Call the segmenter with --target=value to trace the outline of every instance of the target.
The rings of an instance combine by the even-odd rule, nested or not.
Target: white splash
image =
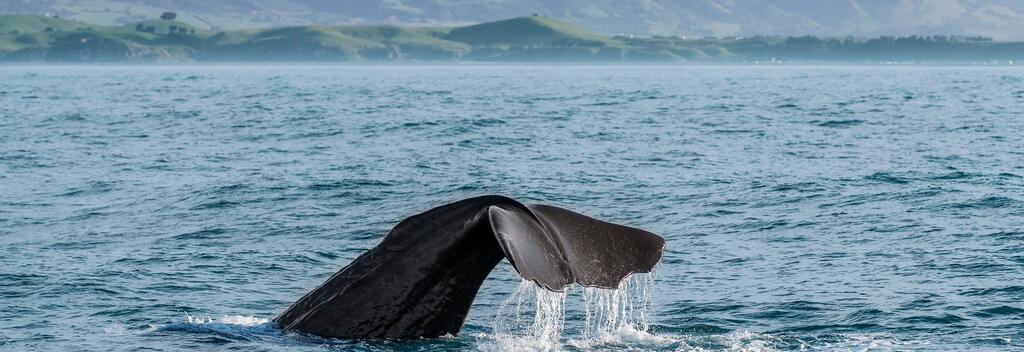
[[[214,332],[226,335],[242,337],[247,337],[270,333],[277,333],[278,331],[268,319],[253,316],[231,315],[225,315],[216,319],[209,317],[199,317],[185,313],[185,321],[175,322],[167,324],[151,326],[151,330],[158,331],[177,331],[200,332]]]
[[[841,334],[842,339],[838,342],[833,342],[820,344],[801,343],[801,348],[807,350],[846,351],[894,351],[917,350],[928,350],[932,343],[924,340],[912,340],[902,339],[893,335],[885,333],[869,333],[867,334]]]
[[[187,312],[185,315],[187,323],[196,325],[217,324],[233,325],[249,327],[256,326],[260,326],[268,323],[269,319],[250,316],[235,315],[231,316],[225,315],[218,319],[215,319],[208,317],[203,318],[190,315]]]
[[[499,309],[493,326],[494,337],[500,345],[499,349],[505,351],[549,351],[558,349],[559,343],[564,327],[565,301],[570,289],[563,292],[554,292],[543,289],[530,281],[523,280],[512,294],[504,300]]]
[[[777,339],[770,335],[757,333],[746,331],[734,332],[718,338],[727,346],[727,351],[756,352],[762,352],[777,351],[773,346]]]
[[[124,324],[120,323],[113,323],[103,328],[105,334],[118,336],[125,335],[129,333],[128,328]]]
[[[613,290],[594,288],[583,288],[584,308],[584,321],[581,333],[583,339],[605,339],[625,331],[633,331],[637,333],[648,333],[650,329],[650,308],[652,295],[653,275],[645,275],[633,275],[622,281],[617,289]]]
[[[562,349],[562,337],[566,331],[575,332],[578,337],[567,341],[571,346],[582,349],[605,345],[625,345],[662,346],[672,344],[676,340],[657,337],[650,333],[653,278],[652,274],[638,274],[629,277],[621,282],[618,288],[614,290],[573,286],[567,287],[564,292],[553,292],[542,288],[530,281],[523,280],[516,289],[500,306],[493,328],[498,351],[548,351]],[[584,319],[570,319],[567,327],[566,311],[567,301],[571,305],[579,305]]]

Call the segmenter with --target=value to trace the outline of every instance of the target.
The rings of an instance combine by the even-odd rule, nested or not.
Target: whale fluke
[[[274,320],[284,329],[337,338],[389,338],[396,339],[429,338],[456,334],[460,331],[473,300],[486,277],[502,259],[507,259],[521,276],[549,290],[558,291],[573,283],[591,287],[614,288],[631,273],[649,272],[661,258],[664,242],[662,238],[647,231],[597,220],[565,209],[546,205],[526,205],[503,196],[481,196],[441,206],[403,220],[390,231],[378,245],[357,258],[321,285],[301,298]]]

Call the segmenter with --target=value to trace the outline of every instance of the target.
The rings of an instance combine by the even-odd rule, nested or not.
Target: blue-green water
[[[554,348],[574,350],[1005,350],[1024,349],[1024,94],[1024,69],[1009,68],[931,67],[571,67],[567,66],[117,67],[0,67],[0,350],[394,350]],[[665,236],[669,246],[651,287],[646,331],[618,331],[596,338],[565,327],[551,344],[533,344],[530,335],[511,342],[493,330],[496,322],[515,319],[499,308],[521,282],[509,266],[501,264],[482,289],[460,337],[409,342],[342,341],[282,332],[266,321],[380,239],[397,220],[446,202],[489,192],[529,201],[559,205],[604,219],[647,229]],[[570,292],[562,319],[571,328],[593,312],[577,303],[586,296]]]

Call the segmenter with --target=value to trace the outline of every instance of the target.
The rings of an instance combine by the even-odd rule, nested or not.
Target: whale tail
[[[486,277],[502,259],[507,259],[522,277],[552,291],[559,291],[574,283],[591,287],[616,288],[621,280],[633,273],[649,272],[661,258],[664,242],[662,238],[647,231],[597,220],[565,209],[546,205],[525,205],[509,198],[498,196],[482,196],[444,205],[405,219],[393,228],[378,245],[357,258],[317,288],[305,295],[274,320],[283,328],[329,337],[348,338],[387,338],[402,339],[443,336],[460,332],[473,300]]]

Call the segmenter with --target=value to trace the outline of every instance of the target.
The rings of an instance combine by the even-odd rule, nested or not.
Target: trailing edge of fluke
[[[388,233],[381,243],[360,256],[321,285],[301,298],[274,320],[284,329],[337,338],[389,338],[396,339],[429,338],[459,333],[472,303],[483,281],[502,259],[507,259],[522,277],[552,291],[560,291],[570,284],[613,289],[631,273],[649,272],[660,260],[665,243],[663,238],[647,231],[597,220],[559,207],[535,204],[526,205],[503,196],[481,196],[441,206],[403,220]]]

